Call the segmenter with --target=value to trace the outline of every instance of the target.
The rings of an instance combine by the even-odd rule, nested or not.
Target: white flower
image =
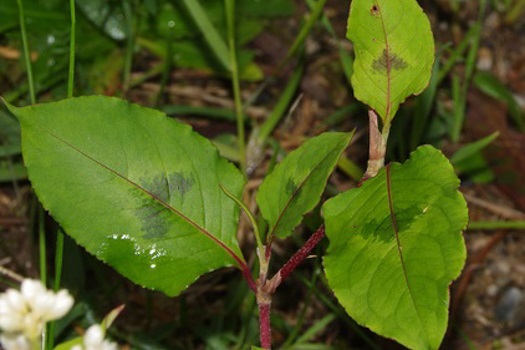
[[[24,321],[24,316],[26,313],[25,309],[26,305],[25,300],[21,293],[13,289],[9,289],[4,293],[0,297],[0,329],[6,332],[15,332],[19,331],[23,329]]]
[[[62,290],[57,293],[46,289],[39,280],[25,279],[22,283],[20,291],[9,289],[4,293],[0,295],[0,331],[5,332],[1,341],[7,349],[9,347],[3,341],[9,342],[14,339],[19,339],[20,336],[24,336],[29,343],[35,341],[41,334],[46,322],[58,319],[65,315],[73,305],[73,299],[66,290]],[[12,349],[23,349],[23,347],[15,347],[13,345]],[[17,344],[22,344],[19,340]]]
[[[31,350],[32,346],[30,341],[24,335],[19,333],[17,334],[8,333],[0,335],[0,342],[6,350]]]
[[[100,325],[96,324],[89,327],[85,334],[83,341],[83,345],[76,345],[69,350],[118,350],[117,344],[104,339],[104,331]]]
[[[66,290],[61,290],[57,293],[45,289],[45,288],[40,281],[27,279],[22,282],[21,291],[25,297],[28,304],[35,314],[40,317],[45,321],[49,321],[58,319],[64,316],[69,311],[73,304],[73,299]]]

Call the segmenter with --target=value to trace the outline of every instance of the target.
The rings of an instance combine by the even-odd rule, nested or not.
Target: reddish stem
[[[272,235],[267,241],[267,243],[265,247],[265,258],[268,262],[270,259],[272,248],[272,246],[274,238]]]
[[[306,242],[285,264],[276,274],[276,275],[272,280],[276,277],[280,277],[280,282],[284,281],[299,264],[303,262],[316,245],[325,237],[325,228],[326,227],[322,226],[318,228]]]
[[[252,291],[256,293],[257,291],[257,285],[252,276],[251,271],[247,264],[242,261],[242,262],[239,263],[243,276],[245,279],[249,287]]]
[[[259,311],[260,335],[261,347],[266,350],[271,349],[271,332],[270,317],[270,313],[271,303],[261,303],[258,305]]]
[[[297,266],[306,259],[306,258],[313,249],[325,236],[325,227],[321,226],[289,260],[270,280],[266,279],[267,270],[262,268],[260,277],[256,285],[257,286],[256,293],[259,312],[260,336],[261,347],[266,350],[271,349],[271,332],[270,317],[271,299],[276,289],[284,279],[286,279]],[[269,258],[271,250],[264,250],[265,257]]]

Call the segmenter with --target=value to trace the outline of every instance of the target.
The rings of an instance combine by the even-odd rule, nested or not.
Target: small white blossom
[[[0,342],[6,350],[31,350],[32,346],[31,342],[22,334],[15,334],[8,333],[0,335]]]
[[[0,331],[4,332],[1,337],[0,341],[6,349],[11,350],[25,349],[23,344],[30,344],[34,342],[39,338],[46,323],[46,322],[58,319],[62,317],[69,311],[73,304],[73,299],[66,290],[62,290],[57,293],[46,289],[39,280],[25,279],[22,283],[20,291],[13,289],[9,289],[4,293],[0,295]]]
[[[13,289],[8,289],[4,294],[0,295],[0,329],[6,332],[14,332],[18,331],[23,328],[24,321],[25,307],[25,301],[21,293]]]
[[[83,345],[76,345],[70,349],[73,350],[118,350],[116,343],[109,341],[104,339],[105,334],[101,326],[97,324],[90,326],[86,332],[83,339]]]

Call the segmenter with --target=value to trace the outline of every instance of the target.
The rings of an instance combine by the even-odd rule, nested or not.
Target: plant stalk
[[[39,255],[40,275],[40,279],[43,285],[47,287],[47,272],[46,259],[47,253],[45,236],[46,236],[45,232],[44,215],[44,209],[41,207],[39,207],[38,212],[38,226],[39,248]]]
[[[266,350],[271,348],[271,326],[270,321],[271,299],[276,289],[291,273],[301,263],[307,258],[310,253],[325,236],[325,228],[321,225],[305,243],[283,266],[269,281],[267,278],[267,270],[270,257],[268,250],[259,250],[258,252],[261,263],[260,270],[260,276],[257,285],[257,290],[256,295],[259,312],[260,338],[261,347]]]
[[[40,276],[40,280],[43,286],[47,287],[47,266],[46,262],[47,252],[45,234],[44,211],[43,207],[39,207],[38,213],[39,227],[38,231],[39,239],[39,254]],[[41,339],[40,348],[44,350],[46,349],[46,345],[48,341],[48,330],[45,326],[41,334]]]
[[[474,221],[470,222],[468,226],[468,230],[501,230],[506,229],[513,230],[511,229],[517,230],[521,230],[525,229],[525,220],[516,220],[514,221]]]
[[[133,66],[133,53],[135,42],[134,34],[135,30],[135,20],[133,16],[133,12],[130,5],[128,1],[122,1],[122,5],[125,19],[126,31],[126,43],[124,63],[123,80],[123,96],[127,93],[130,87],[131,78],[131,74]]]
[[[75,57],[76,35],[76,23],[75,4],[75,0],[70,0],[70,15],[71,19],[70,36],[70,42],[69,63],[68,82],[67,97],[69,98],[73,96],[74,83],[75,67]]]
[[[246,265],[245,263],[241,265],[241,272],[243,276],[247,282],[250,289],[255,292],[257,291],[257,285],[253,278],[251,274],[251,271],[247,264]]]
[[[257,282],[256,299],[259,311],[260,344],[263,349],[267,350],[271,349],[271,324],[270,320],[271,306],[271,301],[275,288],[269,287],[269,282],[267,278],[268,272],[269,262],[271,258],[271,250],[267,249],[264,245],[262,249],[257,248],[257,256],[258,254],[260,264],[259,269],[259,278]]]
[[[239,150],[240,167],[244,176],[247,174],[246,153],[243,107],[241,97],[240,84],[240,80],[236,53],[235,34],[235,0],[225,0],[225,5],[227,17],[228,44],[229,50],[229,68],[231,73],[233,96],[234,94],[234,105],[236,118],[238,146]]]
[[[260,332],[260,337],[261,347],[265,350],[270,350],[272,341],[271,332],[270,315],[271,303],[258,303],[259,312]]]
[[[325,228],[326,227],[322,226],[317,229],[301,248],[290,258],[276,274],[272,279],[272,280],[278,276],[280,280],[279,284],[287,278],[294,271],[296,267],[306,259],[311,252],[317,245],[325,236]]]
[[[256,240],[258,249],[262,251],[264,250],[264,247],[261,240],[258,226],[256,220],[254,216],[249,209],[241,200],[237,198],[223,186],[219,185],[222,191],[231,199],[244,211],[250,222],[253,228],[254,233]]]
[[[24,59],[26,68],[29,87],[30,98],[31,104],[36,104],[36,96],[35,92],[33,76],[31,64],[30,55],[25,24],[24,8],[23,7],[22,0],[17,0],[19,12],[19,16],[21,33],[22,38]]]

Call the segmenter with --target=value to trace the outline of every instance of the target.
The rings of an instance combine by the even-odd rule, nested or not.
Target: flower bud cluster
[[[117,345],[114,343],[104,339],[105,336],[103,328],[100,325],[96,324],[89,327],[84,335],[83,340],[83,345],[77,345],[71,348],[71,350],[118,350]]]
[[[56,320],[66,315],[73,305],[74,300],[67,290],[61,290],[56,293],[46,289],[44,285],[38,280],[25,279],[22,283],[20,291],[13,289],[9,289],[0,295],[0,348],[7,350],[31,350],[40,348],[41,336],[47,322]],[[72,346],[70,350],[118,350],[116,343],[105,340],[105,329],[99,325],[93,325],[87,330],[82,339],[82,344]]]
[[[45,288],[41,282],[37,280],[25,279],[22,283],[20,291],[13,289],[9,289],[4,293],[0,295],[0,331],[2,332],[0,336],[0,343],[8,350],[14,349],[18,350],[31,349],[36,342],[39,342],[42,332],[47,322],[61,318],[70,310],[73,304],[73,299],[67,290],[61,290],[56,293]]]

